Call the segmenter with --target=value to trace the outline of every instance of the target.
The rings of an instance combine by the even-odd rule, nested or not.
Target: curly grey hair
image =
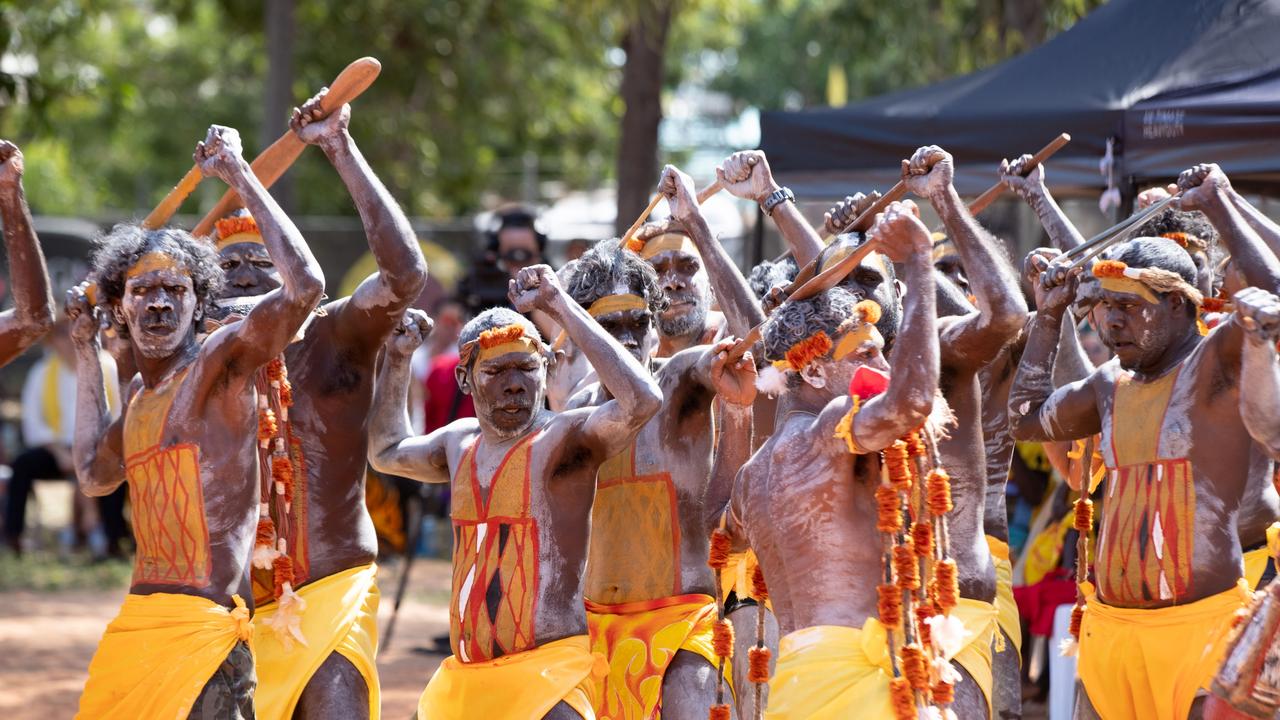
[[[835,287],[806,300],[789,302],[782,305],[769,317],[763,330],[763,344],[766,361],[784,360],[787,350],[797,343],[822,331],[833,338],[841,324],[854,314],[858,299],[856,295],[841,287]]]
[[[659,283],[655,270],[637,254],[623,247],[619,239],[600,241],[580,257],[562,269],[560,274],[563,285],[570,296],[583,307],[588,307],[597,300],[612,293],[620,282],[631,292],[645,299],[648,304],[650,312],[656,316],[667,308],[669,303]]]

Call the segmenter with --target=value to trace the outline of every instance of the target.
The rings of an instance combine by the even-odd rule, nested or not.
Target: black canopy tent
[[[1037,150],[1062,131],[1074,138],[1052,161],[1048,179],[1056,193],[1098,193],[1106,184],[1097,167],[1110,137],[1115,140],[1116,178],[1122,192],[1131,197],[1137,186],[1171,178],[1195,162],[1218,161],[1237,183],[1280,194],[1280,0],[1112,0],[1042,46],[991,68],[931,85],[886,95],[845,107],[762,114],[762,145],[778,178],[803,197],[838,197],[855,190],[890,187],[898,178],[900,161],[922,143],[940,144],[957,159],[956,186],[964,194],[975,194],[992,185],[999,160]]]

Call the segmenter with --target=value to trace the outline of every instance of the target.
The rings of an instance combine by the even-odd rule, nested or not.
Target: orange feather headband
[[[1163,294],[1173,292],[1180,293],[1198,307],[1204,302],[1202,293],[1173,272],[1159,268],[1131,268],[1122,262],[1114,260],[1101,260],[1094,264],[1092,274],[1099,279],[1101,287],[1105,290],[1139,295],[1146,301],[1153,304],[1159,301],[1156,293]]]
[[[219,251],[232,244],[243,243],[264,244],[258,225],[252,216],[246,215],[236,215],[216,220],[215,227],[217,239],[215,245],[217,250]]]
[[[464,366],[470,364],[473,358],[478,362],[514,352],[536,355],[544,351],[541,341],[528,335],[525,328],[518,323],[483,331],[477,338],[464,344],[460,349],[460,361]]]

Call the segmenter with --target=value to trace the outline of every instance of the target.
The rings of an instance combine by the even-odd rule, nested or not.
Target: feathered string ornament
[[[719,526],[712,531],[707,564],[714,570],[716,593],[717,621],[713,628],[712,646],[714,652],[718,659],[717,669],[716,700],[709,710],[709,720],[731,720],[731,706],[724,701],[724,672],[726,663],[733,653],[734,637],[732,622],[726,618],[725,614],[722,579],[722,574],[728,564],[732,549],[731,540],[725,528],[727,517],[727,512],[721,516]]]
[[[277,604],[276,612],[266,622],[287,649],[295,642],[306,644],[301,628],[301,615],[306,607],[305,600],[297,594],[295,587],[299,580],[298,565],[288,551],[295,546],[302,529],[295,527],[292,511],[298,475],[289,450],[289,409],[293,403],[292,389],[283,357],[276,357],[260,370],[257,379],[259,421],[257,430],[261,484],[260,493],[259,520],[252,559],[253,566],[259,570],[268,571],[271,594]]]
[[[1078,462],[1082,463],[1080,496],[1074,503],[1073,527],[1077,532],[1077,553],[1075,573],[1076,591],[1076,601],[1072,611],[1069,629],[1069,636],[1060,643],[1059,650],[1061,655],[1067,657],[1077,657],[1081,627],[1087,607],[1087,603],[1084,587],[1088,579],[1088,542],[1093,523],[1093,503],[1089,496],[1090,477],[1092,473],[1094,442],[1092,436],[1086,441],[1082,455]]]
[[[753,720],[761,720],[763,711],[763,689],[770,679],[771,650],[765,646],[766,603],[769,597],[767,585],[761,567],[757,564],[753,570],[751,581],[753,595],[757,602],[756,645],[749,650],[748,680],[753,683],[754,703]]]

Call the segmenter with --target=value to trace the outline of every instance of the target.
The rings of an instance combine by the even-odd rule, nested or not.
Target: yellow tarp
[[[158,593],[149,595],[127,595],[119,614],[108,626],[89,666],[89,677],[81,697],[77,719],[92,720],[184,719],[207,682],[238,641],[252,642],[252,625],[247,608],[239,596],[234,597],[237,608],[230,610],[205,598],[190,595]]]
[[[308,644],[304,646],[296,642],[287,650],[267,621],[277,610],[274,602],[258,608],[255,625],[256,664],[258,680],[255,702],[258,720],[287,720],[291,717],[305,687],[322,663],[335,651],[348,659],[364,678],[368,691],[371,720],[380,718],[380,690],[375,660],[378,641],[376,618],[380,595],[375,582],[377,568],[371,564],[340,572],[304,586],[297,591],[307,604],[301,619],[301,629]]]

